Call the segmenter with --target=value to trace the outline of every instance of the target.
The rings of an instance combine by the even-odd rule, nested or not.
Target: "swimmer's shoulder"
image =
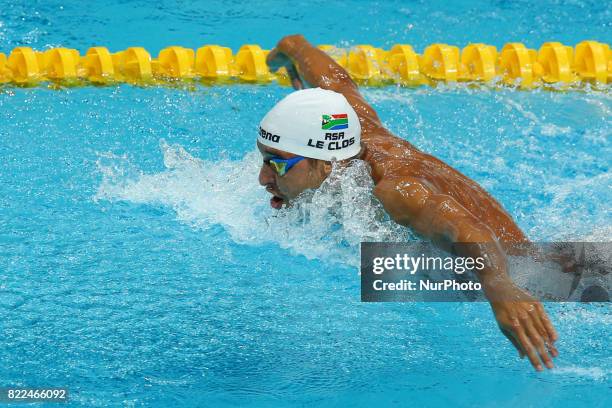
[[[408,142],[394,135],[383,127],[376,129],[371,129],[367,132],[362,133],[362,151],[360,158],[368,163],[372,169],[372,176],[375,182],[384,177],[391,176],[409,172],[415,163],[423,159],[424,154]]]

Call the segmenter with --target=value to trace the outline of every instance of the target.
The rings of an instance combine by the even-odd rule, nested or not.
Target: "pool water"
[[[73,406],[466,406],[610,406],[612,316],[609,304],[546,304],[560,335],[557,369],[536,374],[497,329],[489,305],[452,303],[361,304],[358,270],[360,240],[413,240],[409,232],[378,216],[381,207],[370,196],[371,183],[361,165],[337,177],[294,209],[276,212],[269,208],[267,193],[256,183],[260,159],[254,146],[258,120],[290,89],[277,86],[233,85],[187,90],[159,88],[0,89],[0,386],[67,386]],[[257,43],[268,49],[284,34],[301,31],[314,42],[347,46],[363,43],[386,47],[400,42],[413,44],[418,51],[432,42],[485,42],[498,46],[516,39],[533,48],[550,39],[573,45],[588,38],[610,43],[611,10],[601,2],[446,2],[325,3],[197,4],[177,1],[108,1],[94,9],[74,1],[7,2],[0,9],[0,52],[22,45],[43,48],[61,45],[85,51],[91,45],[105,45],[113,51],[138,44],[155,54],[165,46],[177,44],[195,48],[210,42],[238,48],[243,43]],[[371,88],[362,90],[390,130],[477,180],[503,204],[531,239],[610,241],[612,234],[610,144],[612,103],[609,92],[527,92],[458,86],[431,88]]]

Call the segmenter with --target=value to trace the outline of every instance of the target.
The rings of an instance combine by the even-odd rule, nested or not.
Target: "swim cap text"
[[[314,142],[313,139],[309,139],[307,146],[312,147],[319,149],[337,150],[351,146],[356,142],[354,136],[349,139],[344,139],[346,133],[342,132],[327,132],[325,134],[325,141],[317,140],[319,141]],[[327,144],[327,148],[325,145],[325,142],[326,141],[331,141]]]
[[[280,139],[280,136],[278,135],[273,134],[269,132],[260,127],[259,130],[260,135],[262,139],[273,141],[271,142],[279,143]]]

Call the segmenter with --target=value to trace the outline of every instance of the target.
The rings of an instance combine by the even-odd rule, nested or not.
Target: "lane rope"
[[[596,89],[612,82],[612,52],[608,44],[595,41],[582,41],[573,48],[554,41],[545,43],[538,50],[530,49],[521,43],[506,43],[500,51],[494,46],[480,43],[470,44],[461,50],[456,46],[439,43],[428,45],[420,55],[408,44],[397,44],[387,50],[369,45],[358,45],[348,49],[325,45],[318,46],[345,68],[357,83],[370,86],[400,85],[405,86],[434,86],[438,83],[471,82],[528,89],[549,86],[559,90],[576,89],[589,82]],[[205,45],[196,50],[179,46],[164,47],[155,59],[143,47],[132,47],[113,53],[105,47],[92,47],[83,56],[75,49],[59,48],[37,51],[27,47],[16,47],[7,55],[0,53],[0,86],[36,86],[41,85],[62,86],[110,85],[125,83],[141,86],[151,86],[178,83],[230,84],[243,82],[265,84],[275,82],[286,86],[290,85],[286,71],[270,72],[265,60],[269,51],[254,44],[244,45],[234,54],[230,48],[217,45]]]

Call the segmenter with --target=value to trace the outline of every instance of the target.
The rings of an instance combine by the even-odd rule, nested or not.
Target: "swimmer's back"
[[[477,183],[442,161],[417,149],[408,142],[392,134],[388,130],[381,128],[371,129],[362,136],[362,142],[366,148],[362,157],[372,168],[372,177],[377,185],[381,180],[398,179],[417,179],[432,191],[450,196],[482,222],[493,227],[495,233],[499,240],[505,242],[525,242],[527,238],[511,217],[497,201]]]

